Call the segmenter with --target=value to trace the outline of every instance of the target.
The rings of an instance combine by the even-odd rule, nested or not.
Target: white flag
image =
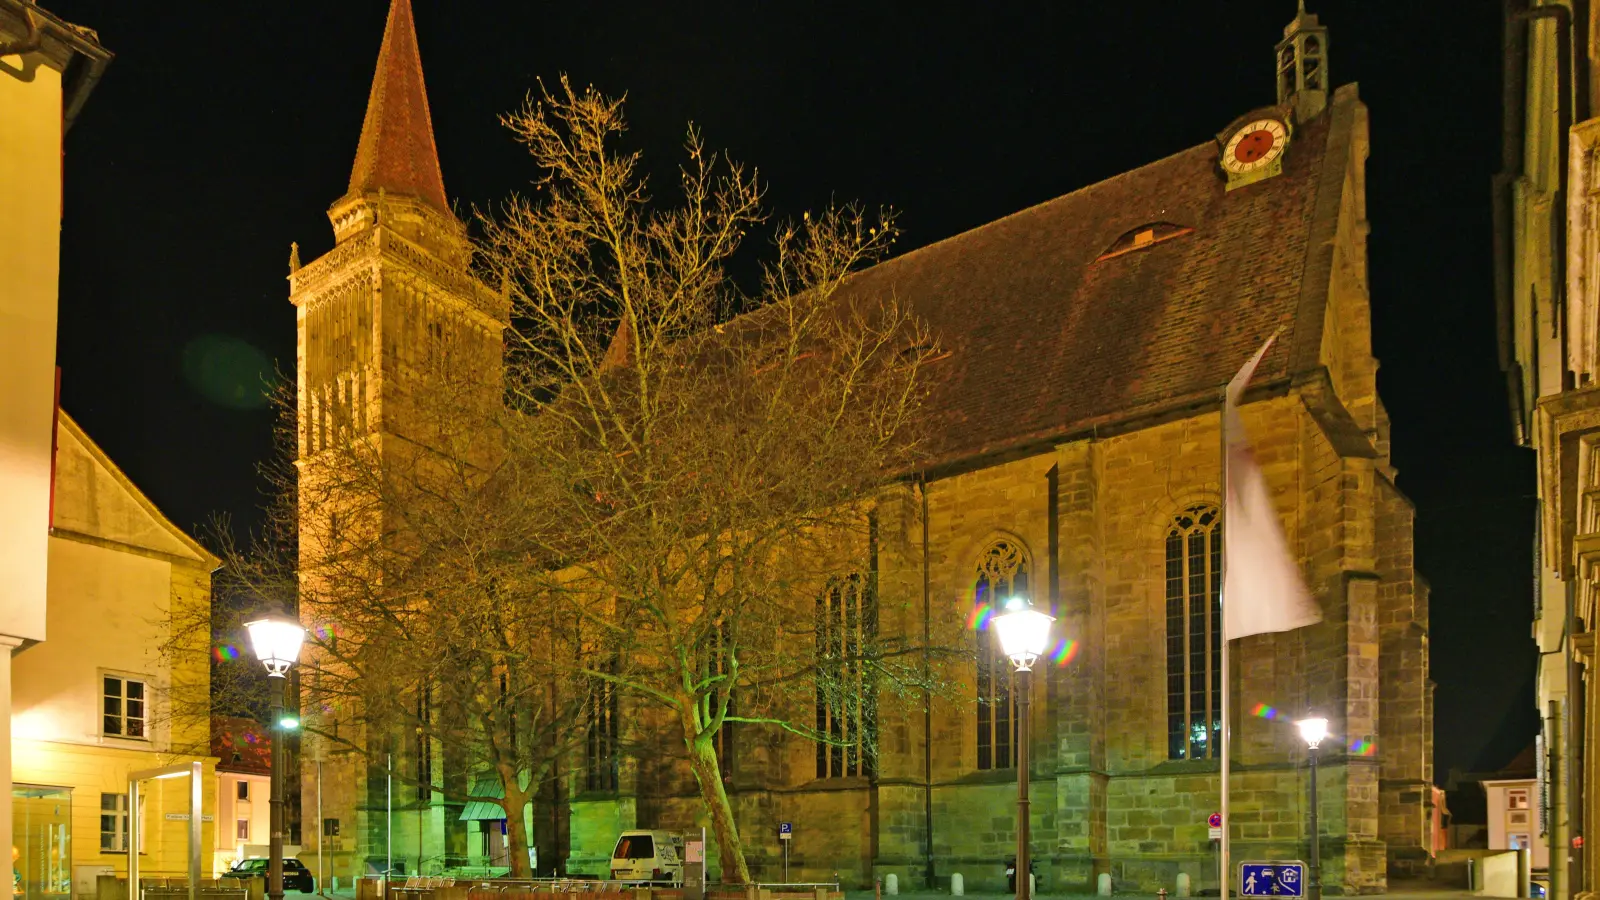
[[[1224,637],[1226,641],[1257,634],[1287,631],[1321,621],[1321,611],[1304,584],[1298,564],[1291,556],[1269,491],[1245,433],[1238,405],[1255,371],[1276,338],[1275,333],[1244,366],[1227,386],[1223,417],[1227,493],[1224,505],[1224,536],[1225,578],[1223,587]]]

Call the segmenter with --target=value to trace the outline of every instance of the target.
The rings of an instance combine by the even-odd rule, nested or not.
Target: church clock
[[[1277,118],[1265,117],[1251,120],[1233,130],[1224,140],[1219,162],[1227,177],[1227,189],[1231,190],[1281,173],[1283,153],[1289,141],[1290,133],[1286,122]]]

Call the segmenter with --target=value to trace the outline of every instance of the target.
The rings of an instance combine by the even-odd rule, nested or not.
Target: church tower
[[[407,415],[406,395],[447,364],[452,373],[488,383],[498,382],[508,315],[505,301],[470,276],[471,247],[463,224],[450,212],[437,156],[410,1],[392,1],[347,193],[328,210],[337,243],[329,253],[301,268],[291,257],[290,299],[297,309],[299,459],[303,468],[334,442],[354,436],[393,435],[420,441],[419,424]]]
[[[1304,0],[1300,0],[1296,17],[1284,30],[1284,38],[1276,47],[1277,71],[1277,101],[1280,106],[1292,105],[1297,122],[1305,122],[1316,117],[1327,105],[1329,90],[1327,63],[1328,45],[1328,32],[1315,15],[1306,12]]]
[[[319,550],[337,529],[391,528],[384,509],[340,510],[332,485],[344,457],[331,450],[362,441],[385,466],[418,456],[415,447],[438,448],[437,414],[461,395],[441,400],[452,387],[465,387],[477,399],[499,403],[508,303],[471,275],[472,250],[465,226],[451,213],[438,160],[410,0],[392,0],[347,192],[328,209],[336,244],[327,254],[301,267],[297,246],[290,254],[290,300],[296,309],[301,620],[309,627],[337,634],[337,610],[316,609]],[[347,744],[308,735],[302,745],[303,859],[325,877],[351,878],[392,853],[395,867],[415,871],[422,860],[463,853],[464,829],[446,809],[442,794],[425,786],[464,776],[450,749],[408,734],[358,734],[336,704],[306,711],[327,730],[367,747],[366,757],[349,752]],[[304,694],[313,707],[321,703],[313,671]],[[386,758],[398,774],[392,798],[386,794]]]

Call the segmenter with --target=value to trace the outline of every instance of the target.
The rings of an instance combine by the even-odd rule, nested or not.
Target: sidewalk
[[[1482,900],[1466,889],[1442,887],[1424,887],[1413,884],[1406,884],[1384,894],[1360,895],[1365,898],[1386,898],[1390,900]],[[284,900],[315,900],[319,896],[339,900],[354,900],[354,890],[342,884],[339,891],[323,891],[310,895],[287,892]],[[1035,895],[1042,900],[1100,900],[1096,895],[1089,893],[1061,893],[1040,889]],[[898,896],[910,900],[949,900],[949,892],[914,889],[901,891]],[[968,891],[963,896],[972,900],[1013,900],[1014,894]],[[1160,900],[1155,893],[1131,892],[1116,892],[1112,900]],[[845,892],[845,900],[879,900],[871,890],[850,890]],[[1337,895],[1327,894],[1324,900],[1331,900]],[[1176,900],[1170,892],[1165,900]],[[883,900],[889,900],[885,894]]]

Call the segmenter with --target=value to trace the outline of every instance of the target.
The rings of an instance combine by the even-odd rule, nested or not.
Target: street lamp
[[[1018,820],[1017,837],[1016,900],[1029,900],[1031,893],[1029,782],[1029,699],[1032,665],[1047,649],[1052,617],[1033,609],[1026,599],[1014,596],[1005,603],[1005,611],[992,620],[1003,652],[1014,664],[1017,675],[1017,718]]]
[[[287,730],[298,725],[298,720],[284,714],[286,673],[297,660],[305,637],[305,629],[296,620],[275,611],[245,624],[256,656],[266,667],[273,686],[272,727],[277,733],[272,737],[271,754],[269,863],[266,895],[274,900],[283,900],[283,824],[284,780],[283,763],[284,743]]]
[[[1307,900],[1321,900],[1320,867],[1320,838],[1318,820],[1317,779],[1318,751],[1320,744],[1328,735],[1328,720],[1319,716],[1300,720],[1297,724],[1299,730],[1309,749],[1309,816],[1310,883]]]

